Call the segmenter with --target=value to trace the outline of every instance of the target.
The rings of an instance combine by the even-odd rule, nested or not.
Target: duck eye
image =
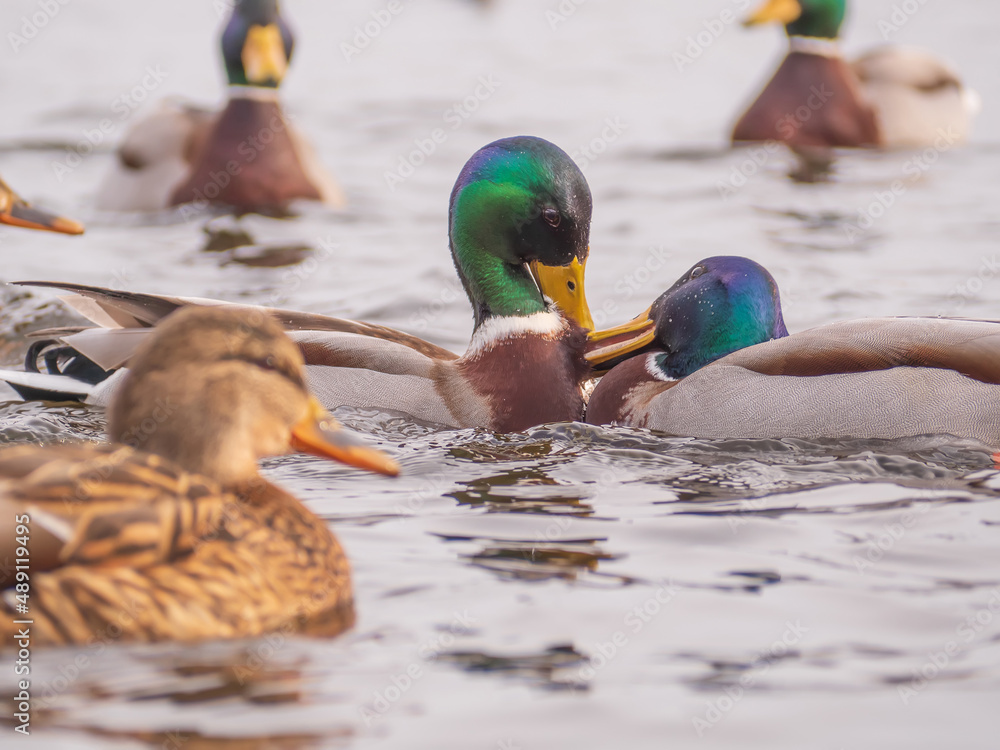
[[[251,360],[251,363],[264,370],[273,371],[277,369],[277,364],[273,356],[269,356],[263,359]]]
[[[690,273],[690,279],[696,278],[700,276],[705,272],[705,268],[700,266],[696,266]]]
[[[549,225],[553,227],[558,227],[561,222],[561,215],[557,209],[550,207],[548,207],[542,210],[542,216]]]
[[[575,291],[576,287],[576,285],[574,281],[571,280],[567,282],[567,286],[569,291]]]

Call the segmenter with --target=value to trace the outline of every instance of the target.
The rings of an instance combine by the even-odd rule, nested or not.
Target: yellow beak
[[[388,455],[368,446],[359,438],[339,425],[313,397],[310,401],[310,408],[307,414],[292,430],[291,448],[324,458],[329,458],[354,467],[391,476],[398,476],[400,467]]]
[[[743,22],[745,26],[756,25],[769,22],[778,22],[784,25],[791,23],[798,19],[803,11],[799,0],[768,0]]]
[[[655,323],[650,316],[651,307],[632,320],[619,326],[592,333],[588,336],[588,341],[585,357],[594,369],[600,371],[605,363],[618,359],[653,342],[655,338]]]
[[[75,221],[44,211],[34,208],[21,199],[21,198],[0,179],[0,223],[26,228],[51,231],[67,234],[78,235],[84,232],[83,225]]]
[[[254,24],[248,31],[241,54],[241,58],[247,80],[250,84],[261,85],[278,85],[287,73],[288,63],[280,29],[276,23],[263,26]]]
[[[561,311],[588,332],[593,331],[595,326],[585,295],[585,273],[586,259],[581,262],[575,257],[568,266],[547,266],[535,261],[530,264],[530,269],[543,295],[549,297]]]

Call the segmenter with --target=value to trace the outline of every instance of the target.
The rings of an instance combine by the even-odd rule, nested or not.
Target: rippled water
[[[643,431],[556,424],[513,435],[437,430],[384,414],[341,410],[338,416],[398,456],[406,475],[393,482],[299,456],[270,461],[265,474],[294,491],[333,525],[353,561],[359,623],[336,641],[270,639],[224,644],[35,651],[33,665],[37,701],[33,747],[446,747],[503,750],[554,747],[924,748],[995,748],[1000,684],[1000,480],[987,447],[934,437],[886,444],[666,439]],[[833,182],[805,186],[788,181],[789,157],[726,149],[727,128],[782,55],[779,32],[728,26],[683,70],[673,57],[736,0],[567,2],[426,0],[409,4],[350,61],[341,49],[384,3],[285,3],[300,39],[283,98],[349,196],[350,207],[338,213],[307,207],[296,220],[245,219],[259,257],[275,247],[313,247],[296,266],[249,266],[231,253],[204,253],[204,221],[128,220],[97,214],[89,207],[112,143],[134,117],[119,121],[121,97],[182,95],[211,104],[221,97],[222,75],[214,44],[220,16],[210,2],[67,4],[16,54],[6,45],[0,81],[7,103],[0,126],[0,173],[30,199],[88,222],[81,239],[1,231],[2,279],[44,278],[282,305],[393,325],[461,350],[472,322],[446,253],[447,193],[465,158],[489,140],[518,133],[541,135],[578,154],[596,196],[588,293],[599,323],[619,322],[636,313],[699,258],[719,253],[749,254],[775,273],[792,331],[839,319],[889,314],[999,315],[996,246],[1000,221],[997,8],[974,0],[923,3],[891,38],[931,47],[953,58],[985,102],[971,145],[939,152],[854,155],[839,160]],[[87,408],[0,405],[3,442],[97,438],[103,416]],[[67,319],[50,294],[4,288],[0,360],[18,362],[22,332]],[[850,54],[882,41],[879,26],[902,3],[854,2],[844,41]],[[102,118],[116,118],[113,134],[60,181],[54,168]],[[384,176],[436,127],[449,137],[392,191]],[[898,178],[906,191],[857,236],[846,230]],[[32,0],[14,0],[3,24],[4,36],[40,7]],[[133,93],[152,65],[167,75],[154,91]],[[12,689],[12,669],[2,668],[0,687]],[[566,16],[553,29],[547,10]]]

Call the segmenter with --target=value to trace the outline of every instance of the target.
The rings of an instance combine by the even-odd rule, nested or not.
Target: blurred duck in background
[[[97,207],[113,211],[154,211],[183,204],[222,206],[240,214],[253,212],[271,215],[286,215],[292,200],[320,201],[334,207],[344,205],[340,190],[319,164],[309,144],[297,134],[284,115],[277,91],[287,71],[295,43],[292,31],[280,13],[277,0],[237,0],[220,40],[229,84],[229,100],[220,114],[167,100],[129,131],[118,149],[114,166],[98,191]]]
[[[791,48],[769,83],[737,123],[732,134],[733,143],[774,140],[783,142],[795,149],[855,147],[914,148],[928,146],[946,136],[949,145],[965,141],[979,104],[977,94],[964,86],[951,66],[924,50],[891,46],[880,47],[851,64],[842,59],[837,41],[846,10],[846,0],[768,0],[744,22],[747,26],[770,22],[783,23]]]
[[[833,323],[790,335],[784,324],[777,284],[767,269],[742,256],[717,256],[697,263],[633,322],[593,334],[587,357],[596,368],[614,367],[597,385],[588,404],[587,421],[596,424],[620,424],[663,431],[675,435],[705,438],[895,439],[930,434],[972,439],[1000,448],[1000,322],[935,318],[873,318]]]
[[[51,231],[59,233],[75,235],[83,234],[84,226],[77,222],[33,207],[16,194],[4,181],[0,178],[0,223],[24,228]]]
[[[136,354],[133,367],[109,411],[107,444],[24,445],[0,450],[0,555],[14,561],[18,537],[30,536],[32,645],[87,644],[99,637],[147,641],[244,637],[284,628],[316,635],[334,635],[354,623],[349,563],[330,528],[290,494],[260,477],[258,459],[296,449],[378,473],[395,475],[399,469],[389,457],[365,445],[330,419],[306,390],[300,352],[270,317],[217,307],[183,310],[157,329]],[[0,601],[0,649],[14,645],[16,610],[28,600],[14,588],[12,575]]]

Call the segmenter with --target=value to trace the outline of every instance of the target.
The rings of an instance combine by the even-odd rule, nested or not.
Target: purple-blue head
[[[699,261],[653,303],[645,315],[626,325],[593,334],[587,359],[602,369],[621,361],[624,355],[657,351],[656,364],[668,378],[681,378],[710,363],[737,350],[788,335],[782,316],[778,287],[770,273],[758,263],[741,256],[716,256]]]

